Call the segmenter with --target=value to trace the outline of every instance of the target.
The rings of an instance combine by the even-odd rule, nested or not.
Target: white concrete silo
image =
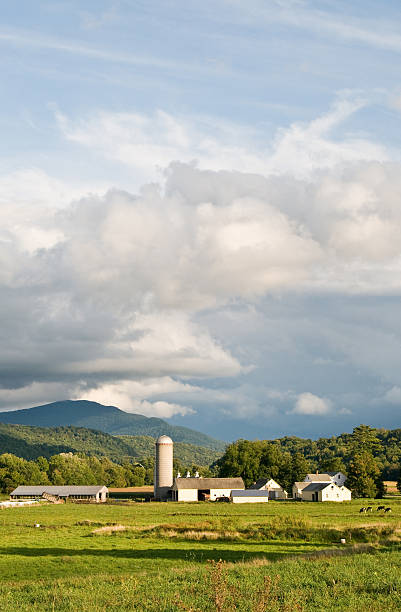
[[[158,500],[164,500],[168,498],[168,493],[173,484],[173,442],[169,436],[161,435],[156,442],[155,470],[154,487],[154,497]]]

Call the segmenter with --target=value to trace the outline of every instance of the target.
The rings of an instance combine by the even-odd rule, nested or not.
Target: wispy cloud
[[[35,35],[34,33],[25,31],[3,31],[0,31],[0,43],[21,47],[31,47],[31,48],[52,50],[57,52],[71,54],[105,62],[124,64],[141,67],[169,71],[173,72],[178,71],[182,74],[183,72],[211,74],[221,72],[222,66],[211,63],[202,64],[195,62],[190,63],[131,53],[124,53],[88,46],[79,41],[56,39],[42,35]]]
[[[237,9],[242,18],[247,22],[271,24],[280,23],[299,29],[311,31],[320,36],[330,35],[336,39],[351,41],[386,50],[401,53],[401,36],[392,23],[367,20],[357,20],[350,15],[344,15],[342,19],[336,18],[333,12],[329,13],[307,7],[303,3],[293,2],[275,2],[276,6],[259,1],[244,9],[244,4],[239,0],[226,0],[226,4]]]

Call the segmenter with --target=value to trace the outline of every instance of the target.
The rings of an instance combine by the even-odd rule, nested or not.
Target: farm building
[[[214,501],[219,498],[225,498],[229,499],[231,494],[232,490],[244,490],[244,484],[242,478],[226,478],[176,477],[172,489],[172,501],[202,501],[207,500]]]
[[[19,485],[10,495],[10,499],[29,499],[50,496],[61,499],[82,500],[97,502],[105,502],[107,497],[108,491],[107,487],[103,486],[63,486],[43,485],[25,486]]]
[[[269,499],[287,499],[288,495],[286,491],[275,481],[273,479],[264,478],[257,480],[254,484],[250,486],[250,490],[264,490],[269,492]]]
[[[303,481],[301,482],[296,482],[293,484],[292,491],[292,495],[294,499],[302,499],[302,493],[303,489],[307,487],[310,483],[311,482],[307,482]]]
[[[318,472],[314,473],[307,474],[305,478],[305,482],[332,482],[338,486],[343,486],[346,480],[346,476],[341,472],[328,472],[319,474]]]
[[[344,486],[339,487],[334,482],[314,482],[308,483],[306,487],[302,488],[299,498],[305,501],[317,501],[321,502],[326,501],[332,501],[339,502],[351,500],[351,491]]]
[[[269,498],[269,490],[248,489],[248,490],[231,490],[230,500],[234,503],[253,503],[268,502]]]

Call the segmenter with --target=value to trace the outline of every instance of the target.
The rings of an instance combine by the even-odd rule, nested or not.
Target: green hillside
[[[159,418],[149,417],[137,414],[127,413],[113,406],[107,406],[94,402],[83,400],[72,401],[66,400],[22,410],[14,411],[0,412],[0,422],[41,427],[64,427],[72,426],[98,430],[114,435],[147,436],[154,438],[164,434],[170,436],[174,442],[182,442],[204,447],[223,452],[225,447],[225,443],[191,429],[179,426],[174,426]]]
[[[7,424],[0,423],[0,454],[11,453],[19,457],[29,460],[35,459],[40,456],[48,458],[56,454],[63,452],[83,453],[90,456],[100,457],[105,456],[114,461],[121,462],[128,458],[135,458],[139,460],[154,457],[155,439],[149,436],[113,436],[103,432],[80,427],[58,427],[54,428]],[[203,466],[208,466],[220,457],[222,453],[200,446],[177,442],[174,446],[174,458],[186,465],[196,464]]]

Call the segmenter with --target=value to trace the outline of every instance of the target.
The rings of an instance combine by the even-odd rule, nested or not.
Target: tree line
[[[278,481],[291,494],[294,481],[302,481],[308,472],[342,471],[348,476],[346,484],[356,497],[368,497],[383,496],[383,479],[398,479],[401,492],[401,481],[400,470],[401,458],[400,429],[387,432],[362,425],[354,429],[352,434],[344,434],[333,439],[324,446],[318,441],[303,440],[299,438],[288,437],[271,441],[267,440],[257,441],[239,440],[228,445],[223,456],[208,467],[199,464],[196,460],[205,460],[202,455],[193,455],[191,447],[185,449],[184,460],[174,456],[174,476],[179,472],[184,476],[188,470],[193,475],[197,470],[201,476],[242,477],[247,487],[260,478],[268,477]],[[50,457],[40,456],[31,460],[22,458],[10,453],[0,454],[0,490],[6,494],[19,485],[93,485],[104,484],[109,487],[124,487],[152,485],[154,472],[154,456],[141,458],[129,457],[115,461],[106,456],[89,456],[83,453],[60,452]],[[388,478],[389,460],[391,461],[392,478]]]
[[[316,457],[316,448],[309,448],[309,456],[305,449],[309,442],[299,438],[286,438],[270,441],[257,441],[239,440],[227,446],[225,454],[216,462],[214,466],[219,476],[226,477],[242,476],[247,487],[260,478],[272,478],[281,484],[291,496],[293,482],[304,480],[307,473],[318,470],[322,473],[340,471],[347,475],[346,485],[352,492],[355,497],[382,497],[385,492],[383,482],[386,478],[386,467],[383,460],[385,455],[382,432],[365,425],[361,425],[353,429],[353,434],[345,434],[333,439],[333,445],[328,446],[317,461]],[[392,468],[394,476],[399,479],[399,487],[401,492],[401,479],[400,475],[401,451],[399,437],[396,436],[398,447],[394,451]],[[337,446],[341,444],[341,452],[335,453]],[[392,434],[400,432],[401,430],[395,430]],[[314,451],[315,456],[308,458]]]
[[[154,457],[141,459],[141,462],[127,460],[117,464],[106,457],[87,456],[81,453],[77,454],[69,452],[56,454],[48,459],[42,456],[32,460],[27,460],[8,453],[0,454],[0,492],[9,493],[19,485],[105,485],[109,487],[133,487],[153,484],[154,470]],[[210,470],[202,466],[191,464],[184,465],[180,460],[174,460],[174,475],[179,471],[183,476],[188,469],[193,474],[197,471],[203,476],[211,475]]]

